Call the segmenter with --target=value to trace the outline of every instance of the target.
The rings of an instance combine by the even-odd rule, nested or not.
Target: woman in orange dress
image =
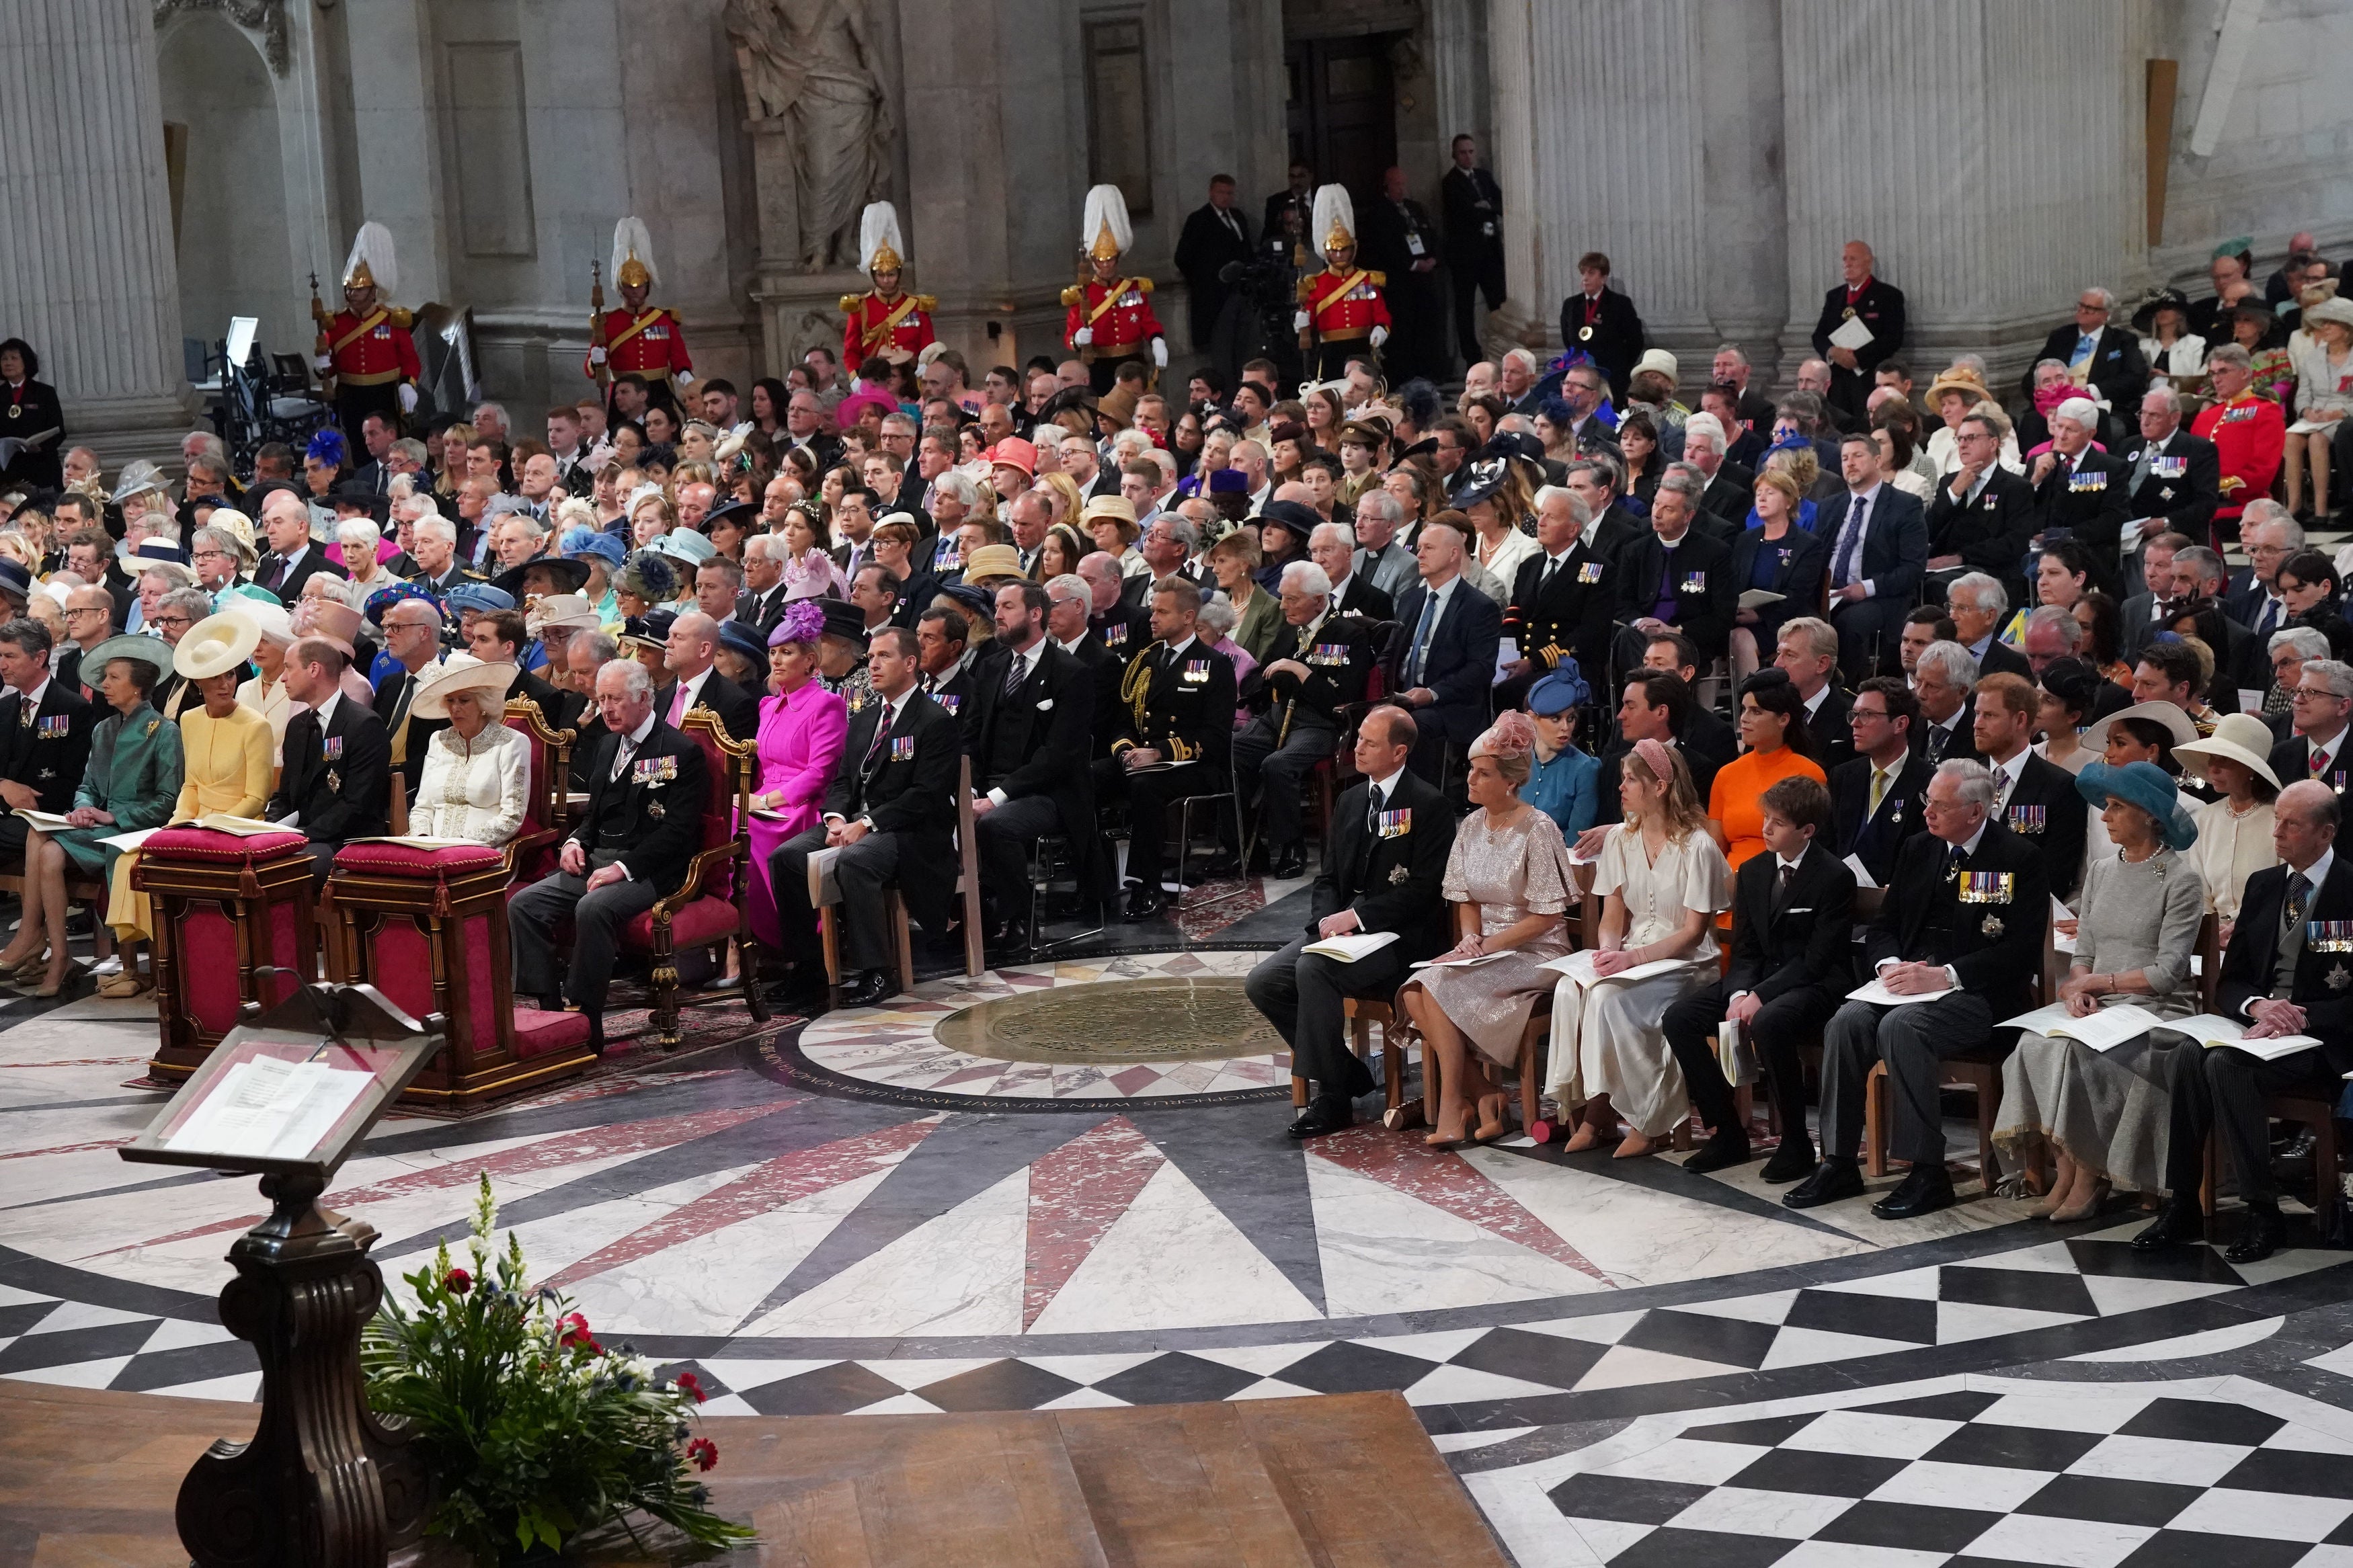
[[[1763,850],[1761,795],[1772,784],[1798,773],[1826,784],[1825,771],[1811,758],[1813,746],[1804,700],[1786,671],[1770,668],[1753,675],[1740,686],[1739,735],[1745,751],[1717,772],[1710,794],[1709,827],[1735,874],[1746,860]]]

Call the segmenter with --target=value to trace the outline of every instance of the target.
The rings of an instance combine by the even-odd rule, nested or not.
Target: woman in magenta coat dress
[[[773,952],[782,944],[769,869],[769,857],[788,839],[815,825],[846,740],[848,712],[845,700],[816,681],[824,617],[818,600],[790,603],[768,641],[771,694],[761,700],[757,743],[760,768],[749,826],[752,877],[749,909],[754,937]]]

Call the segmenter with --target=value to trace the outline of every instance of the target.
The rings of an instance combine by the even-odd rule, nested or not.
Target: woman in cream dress
[[[242,616],[255,626],[256,635],[248,653],[259,673],[252,679],[242,678],[242,660],[237,668],[241,681],[235,689],[235,701],[264,719],[271,738],[270,752],[273,766],[280,763],[284,731],[292,715],[306,706],[294,702],[287,693],[282,679],[285,654],[295,637],[290,614],[282,607],[249,602],[238,602],[228,614]]]
[[[2280,862],[2274,838],[2274,803],[2281,784],[2267,758],[2272,732],[2263,721],[2249,713],[2224,714],[2211,737],[2179,746],[2174,753],[2186,769],[2198,773],[2222,797],[2194,808],[2198,839],[2185,856],[2202,879],[2207,910],[2218,917],[2221,944],[2227,945],[2247,880],[2253,873]]]
[[[1594,888],[1605,900],[1595,982],[1588,986],[1565,975],[1554,992],[1548,1087],[1565,1118],[1582,1106],[1582,1122],[1567,1146],[1572,1152],[1591,1148],[1614,1131],[1621,1117],[1632,1131],[1615,1151],[1620,1158],[1646,1153],[1690,1112],[1686,1087],[1662,1031],[1662,1019],[1671,1005],[1719,972],[1712,917],[1730,905],[1730,873],[1723,851],[1715,844],[1682,756],[1657,742],[1644,739],[1622,760],[1620,789],[1624,820],[1604,841]],[[1672,962],[1675,967],[1631,982],[1610,977],[1657,960]]]
[[[433,733],[408,822],[411,836],[467,840],[493,847],[503,846],[519,832],[528,808],[529,744],[523,735],[501,721],[506,694],[520,672],[512,663],[491,663],[462,654],[453,655],[422,682],[411,704],[417,717],[448,720],[448,727]]]

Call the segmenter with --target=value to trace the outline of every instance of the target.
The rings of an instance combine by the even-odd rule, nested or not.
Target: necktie
[[[667,722],[675,729],[681,721],[686,707],[688,695],[687,683],[683,679],[676,683],[673,698],[668,714]]]
[[[1940,763],[1951,731],[1942,727],[1932,725],[1926,739],[1928,761],[1933,764]]]
[[[2311,776],[2315,778],[2321,777],[2327,770],[2330,759],[2327,751],[2314,745],[2309,751],[2309,764]]]
[[[635,751],[637,742],[625,733],[620,739],[617,748],[615,763],[610,777],[614,781],[619,780],[628,768]]]
[[[1001,692],[1003,700],[1009,701],[1015,698],[1025,679],[1027,668],[1024,656],[1016,653],[1008,657],[1006,675]]]
[[[2311,889],[2310,880],[2302,872],[2292,872],[2287,883],[2284,918],[2286,925],[2290,931],[2303,922]]]
[[[1852,498],[1845,530],[1839,542],[1839,556],[1832,581],[1833,588],[1842,588],[1852,584],[1863,536],[1868,507],[1867,498],[1858,495]]]
[[[875,731],[869,748],[862,760],[860,773],[871,771],[887,739],[893,723],[893,710],[886,700],[880,706]]]
[[[2152,445],[2144,447],[2136,460],[2128,488],[2130,491],[2137,492],[2139,487],[2148,475],[2155,457],[2162,455],[2159,447]]]
[[[1966,857],[1965,846],[1954,845],[1949,847],[1947,863],[1944,875],[1944,880],[1948,885],[1957,883],[1961,874]]]
[[[1785,864],[1779,868],[1779,895],[1781,900],[1785,901],[1788,896],[1794,879],[1796,867]]]
[[[1433,591],[1426,591],[1424,604],[1418,623],[1408,668],[1409,688],[1421,686],[1429,645],[1439,613],[1439,595]]]
[[[2266,637],[2278,629],[2278,601],[2266,595],[2263,610],[2255,629],[2259,637]]]
[[[1889,770],[1883,768],[1873,768],[1872,774],[1867,818],[1875,816],[1883,800],[1889,780]]]
[[[2014,782],[2011,775],[2005,771],[1996,769],[1997,797],[1992,815],[1999,818],[2006,807],[2007,799]]]

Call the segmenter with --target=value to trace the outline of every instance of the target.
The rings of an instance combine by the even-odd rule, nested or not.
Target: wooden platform
[[[760,1568],[885,1568],[893,1564],[1070,1565],[1245,1565],[1261,1568],[1501,1568],[1505,1561],[1472,1502],[1398,1394],[1380,1394],[1114,1409],[902,1416],[718,1417],[703,1424],[723,1456],[711,1480],[723,1510],[758,1527]],[[70,1389],[0,1380],[0,1568],[184,1568],[187,1559],[172,1528],[173,1499],[188,1467],[212,1438],[248,1436],[257,1418],[254,1405]],[[640,1559],[625,1539],[585,1560],[611,1565]]]

